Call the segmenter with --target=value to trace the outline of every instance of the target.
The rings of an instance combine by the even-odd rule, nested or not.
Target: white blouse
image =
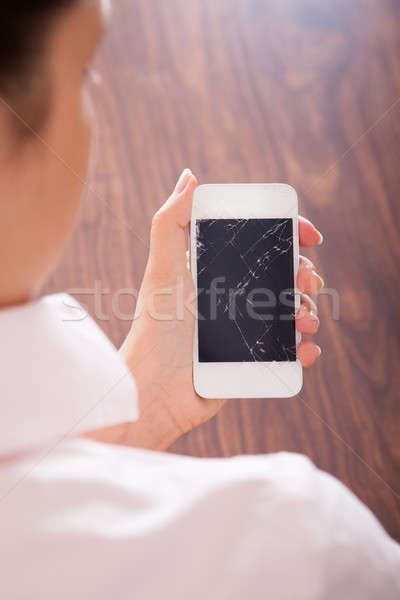
[[[112,345],[71,297],[58,294],[23,307],[0,311],[2,374],[0,385],[0,531],[1,597],[10,600],[91,600],[227,599],[319,600],[345,598],[353,600],[394,600],[400,598],[400,548],[385,532],[372,513],[346,488],[333,477],[316,469],[307,458],[294,454],[237,457],[229,459],[199,459],[102,444],[75,437],[77,433],[137,418],[136,384]]]

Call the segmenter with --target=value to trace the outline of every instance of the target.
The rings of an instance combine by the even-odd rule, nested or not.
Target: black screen
[[[296,361],[296,354],[293,255],[293,220],[287,219],[205,219],[196,221],[197,237],[198,329],[199,362]]]

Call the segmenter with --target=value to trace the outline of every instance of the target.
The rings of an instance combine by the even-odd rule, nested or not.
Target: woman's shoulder
[[[186,598],[189,590],[191,598],[217,597],[220,592],[233,599],[245,597],[246,589],[254,598],[265,597],[266,589],[272,597],[331,598],[323,593],[339,581],[353,590],[352,599],[373,598],[369,590],[385,591],[387,599],[395,598],[400,582],[395,580],[400,564],[400,549],[387,535],[370,512],[336,479],[319,471],[306,457],[287,453],[259,456],[245,456],[223,459],[201,459],[104,444],[81,438],[60,443],[45,454],[16,461],[0,468],[2,502],[0,516],[3,539],[12,540],[13,560],[18,562],[18,551],[29,554],[29,574],[40,568],[40,557],[46,556],[56,576],[57,586],[73,592],[61,561],[68,547],[78,549],[68,557],[69,570],[82,580],[89,596],[102,598],[108,571],[99,570],[98,564],[135,583],[140,582],[141,597],[154,598],[167,588],[173,598]],[[364,581],[360,577],[360,569],[366,571]]]

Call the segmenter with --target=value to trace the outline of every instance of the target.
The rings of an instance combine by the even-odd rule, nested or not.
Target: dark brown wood
[[[299,398],[284,400],[231,401],[217,418],[179,440],[171,451],[198,456],[228,456],[233,454],[289,451],[305,453],[320,467],[342,479],[373,511],[391,535],[400,540],[400,418],[399,413],[400,377],[399,274],[400,168],[400,6],[397,0],[167,0],[116,0],[111,27],[96,64],[104,82],[93,92],[99,123],[97,167],[93,187],[86,200],[81,223],[59,269],[48,286],[48,291],[80,287],[93,289],[95,280],[110,291],[139,286],[147,255],[146,242],[152,214],[165,199],[183,167],[190,166],[202,182],[290,182],[300,193],[302,214],[314,220],[326,237],[322,249],[306,253],[317,263],[328,287],[337,290],[340,301],[340,319],[333,318],[330,297],[320,297],[321,328],[318,338],[324,353],[318,365],[306,374],[304,388]],[[117,345],[121,342],[130,324],[112,316],[110,293],[102,301],[105,319],[99,323]],[[120,310],[132,310],[132,303],[125,297]],[[94,311],[91,297],[78,296]]]

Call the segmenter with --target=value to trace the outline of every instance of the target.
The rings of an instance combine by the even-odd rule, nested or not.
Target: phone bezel
[[[197,295],[196,221],[200,219],[237,218],[293,218],[294,288],[297,277],[299,258],[298,219],[298,200],[296,191],[290,185],[278,183],[264,183],[260,184],[207,184],[199,186],[194,192],[191,223],[190,265]],[[196,392],[203,398],[244,398],[291,397],[300,392],[302,385],[302,368],[299,360],[291,362],[263,362],[199,363],[198,358],[198,330],[196,318],[193,355],[193,381]],[[295,309],[299,308],[299,293],[295,294]],[[301,337],[298,333],[295,340],[299,343]]]

